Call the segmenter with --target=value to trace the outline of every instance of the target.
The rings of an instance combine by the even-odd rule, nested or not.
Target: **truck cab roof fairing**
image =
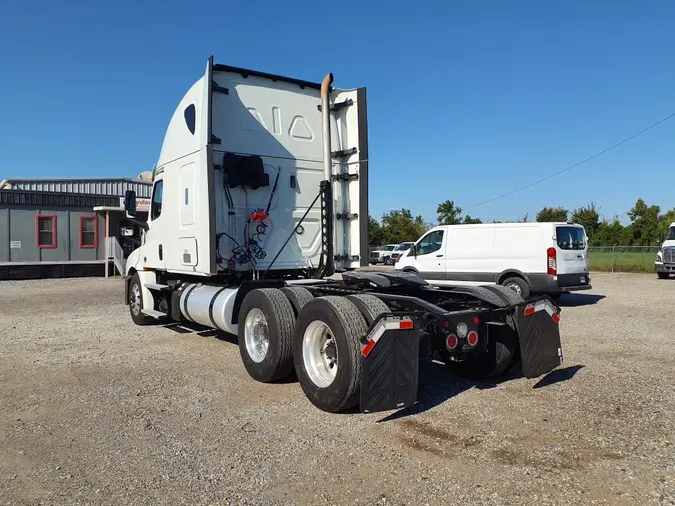
[[[165,134],[159,158],[157,162],[157,167],[161,167],[167,163],[200,150],[208,144],[208,126],[209,116],[208,112],[210,87],[208,85],[209,67],[207,66],[205,75],[193,84],[181,100],[175,110],[170,121]]]

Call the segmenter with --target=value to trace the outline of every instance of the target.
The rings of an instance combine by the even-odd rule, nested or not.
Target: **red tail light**
[[[474,331],[470,331],[467,337],[467,341],[470,346],[475,346],[478,342],[478,334]]]
[[[447,349],[452,350],[457,346],[458,342],[457,336],[453,334],[449,334],[446,340],[446,345]]]
[[[547,249],[547,260],[548,264],[547,273],[549,275],[557,275],[557,266],[556,249],[552,247]]]

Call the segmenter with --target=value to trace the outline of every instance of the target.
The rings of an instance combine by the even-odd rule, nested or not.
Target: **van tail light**
[[[547,274],[550,275],[557,275],[557,266],[556,249],[552,247],[547,249],[547,259],[548,263]]]

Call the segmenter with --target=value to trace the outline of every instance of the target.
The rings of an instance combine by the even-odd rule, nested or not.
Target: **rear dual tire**
[[[488,341],[486,353],[467,359],[461,362],[454,362],[449,360],[449,355],[446,350],[441,350],[441,356],[447,364],[449,369],[456,375],[473,380],[484,380],[494,378],[507,372],[518,364],[520,357],[518,349],[518,341],[512,316],[508,316],[508,324],[503,326],[490,325],[488,329]],[[522,304],[525,298],[507,286],[489,285],[482,288],[492,293],[501,301],[503,306]]]
[[[475,380],[482,380],[494,378],[505,372],[513,363],[516,359],[516,339],[515,332],[507,326],[493,326],[489,330],[489,340],[486,352],[459,362],[449,361],[449,355],[445,350],[441,350],[441,357],[445,360],[448,367],[452,373],[465,378]]]
[[[381,314],[390,310],[380,299],[370,295],[351,295],[347,297],[332,296],[315,298],[303,287],[287,287],[282,289],[256,289],[248,293],[244,299],[239,314],[238,333],[240,354],[246,370],[253,379],[262,382],[270,382],[286,378],[294,369],[302,390],[313,405],[326,412],[339,412],[353,408],[359,404],[361,373],[361,339],[370,324]]]
[[[238,344],[241,358],[248,373],[255,380],[266,383],[285,379],[290,375],[293,369],[293,333],[295,321],[295,314],[292,303],[280,289],[254,289],[245,296],[239,312],[238,329]]]
[[[303,391],[312,404],[323,411],[332,412],[342,411],[355,407],[359,401],[361,370],[360,339],[367,329],[366,319],[355,305],[344,297],[330,296],[314,299],[306,304],[298,316],[296,323],[293,344],[293,354],[296,374]]]

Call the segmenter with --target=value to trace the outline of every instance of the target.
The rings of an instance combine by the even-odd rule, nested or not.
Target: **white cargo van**
[[[531,293],[561,294],[567,292],[591,288],[588,263],[588,253],[585,229],[581,225],[563,222],[545,223],[497,223],[491,224],[438,226],[430,230],[416,242],[414,246],[399,258],[395,266],[397,270],[416,272],[432,285],[446,286],[498,284],[507,286],[527,298]]]

